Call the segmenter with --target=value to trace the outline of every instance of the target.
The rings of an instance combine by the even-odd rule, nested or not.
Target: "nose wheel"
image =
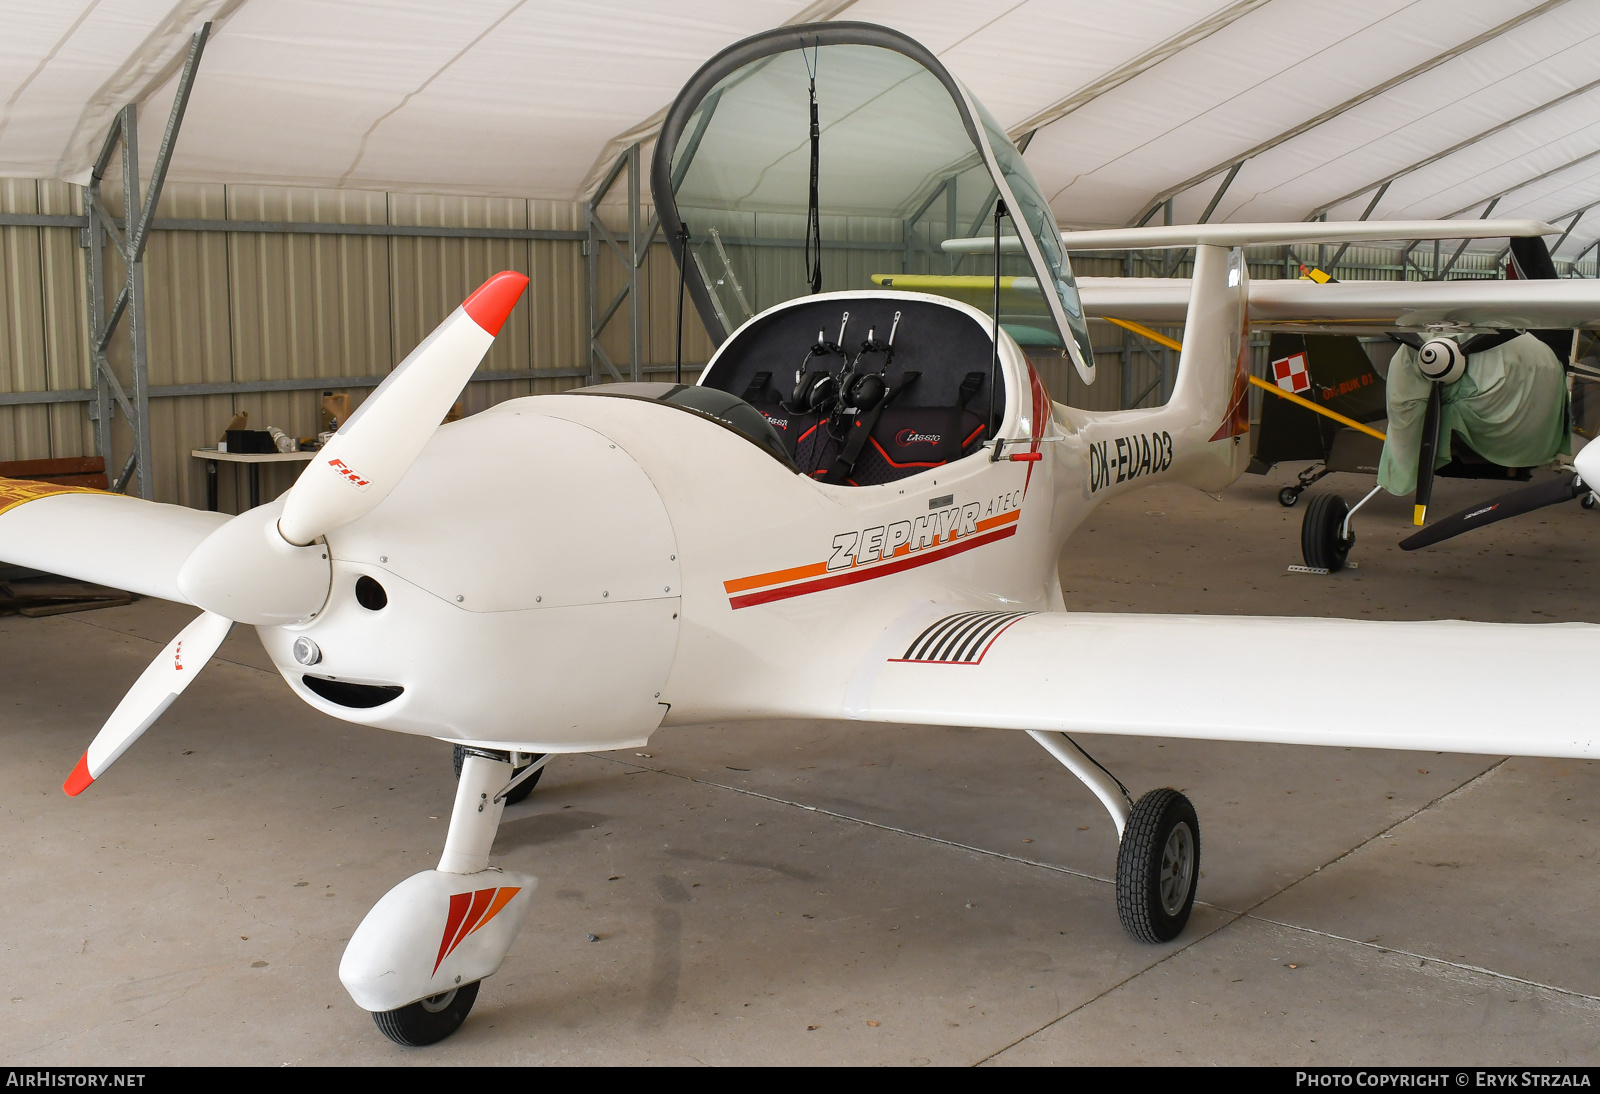
[[[1117,910],[1123,927],[1137,940],[1152,943],[1166,942],[1178,936],[1186,925],[1192,909],[1199,874],[1200,838],[1196,812],[1187,798],[1175,789],[1163,788],[1147,792],[1132,808],[1119,848],[1116,877]]]
[[[372,1013],[376,1026],[390,1040],[405,1047],[419,1047],[435,1043],[453,1034],[463,1023],[470,1012],[478,993],[479,982],[475,981],[465,985],[394,1010]]]

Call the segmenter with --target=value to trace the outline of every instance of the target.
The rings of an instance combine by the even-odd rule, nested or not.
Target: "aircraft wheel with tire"
[[[525,800],[531,793],[541,778],[545,769],[541,769],[506,795],[506,805],[513,805]],[[453,767],[456,778],[460,777],[466,752],[465,746],[453,745]],[[542,754],[534,756],[532,762],[536,762],[542,758]]]
[[[1600,501],[1592,491],[1584,495],[1580,503],[1582,508],[1587,509],[1593,509],[1600,505]]]
[[[475,981],[462,986],[391,1011],[373,1012],[373,1018],[379,1030],[394,1043],[408,1047],[419,1047],[433,1044],[453,1034],[464,1023],[478,995],[479,982]]]
[[[1279,492],[1277,496],[1280,505],[1287,508],[1291,508],[1297,504],[1300,494],[1300,490],[1294,487],[1284,487]]]
[[[1306,566],[1336,572],[1343,568],[1355,539],[1353,530],[1347,538],[1341,535],[1341,530],[1349,510],[1344,500],[1335,494],[1318,494],[1311,499],[1302,521],[1302,552]]]
[[[1163,788],[1146,793],[1133,807],[1119,847],[1116,876],[1117,913],[1126,931],[1137,940],[1152,943],[1168,942],[1180,933],[1190,917],[1199,875],[1200,835],[1196,812],[1187,798],[1175,789]]]

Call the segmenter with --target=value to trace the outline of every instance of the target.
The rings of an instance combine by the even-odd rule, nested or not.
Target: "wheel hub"
[[[1162,852],[1159,873],[1159,896],[1163,910],[1169,916],[1177,916],[1182,910],[1187,899],[1193,874],[1194,856],[1194,844],[1193,835],[1188,824],[1180,821],[1170,832]]]

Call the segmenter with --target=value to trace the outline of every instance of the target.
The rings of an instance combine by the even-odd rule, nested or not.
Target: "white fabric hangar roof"
[[[118,106],[142,100],[141,148],[151,162],[190,36],[206,19],[215,20],[171,169],[170,179],[575,199],[584,196],[617,151],[644,136],[694,69],[720,48],[769,26],[827,18],[883,23],[924,42],[1017,137],[1033,132],[1026,155],[1064,226],[1117,226],[1135,220],[1172,194],[1176,222],[1197,221],[1234,163],[1244,159],[1210,220],[1356,219],[1384,180],[1395,176],[1371,215],[1378,220],[1474,216],[1498,198],[1492,215],[1560,221],[1600,198],[1600,0],[1014,0],[569,0],[61,0],[0,2],[0,175],[84,180]],[[1557,252],[1570,258],[1600,235],[1600,207]]]

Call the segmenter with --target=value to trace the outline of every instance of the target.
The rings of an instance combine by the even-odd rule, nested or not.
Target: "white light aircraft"
[[[1600,654],[1600,627],[1076,613],[1064,601],[1056,566],[1071,533],[1103,501],[1156,482],[1220,491],[1246,467],[1247,338],[1252,310],[1280,294],[1279,317],[1320,320],[1333,286],[1251,285],[1239,246],[1253,242],[1532,235],[1549,229],[1532,222],[1177,227],[1109,233],[1114,244],[1195,246],[1176,389],[1164,407],[1102,414],[1051,402],[1038,367],[1072,367],[1092,381],[1093,357],[1061,236],[1021,158],[967,91],[920,45],[881,27],[836,22],[757,35],[708,61],[668,111],[652,172],[655,202],[700,313],[720,345],[696,384],[618,384],[512,401],[440,427],[527,282],[510,271],[489,279],[381,384],[280,499],[232,518],[100,492],[0,481],[0,558],[195,606],[202,612],[156,657],[89,746],[64,788],[81,794],[179,697],[236,622],[252,625],[291,690],[313,708],[346,721],[454,742],[466,753],[442,859],[384,895],[353,935],[338,971],[351,996],[399,1044],[429,1044],[456,1030],[526,920],[537,880],[488,865],[502,810],[556,754],[640,747],[659,729],[711,721],[796,718],[1027,731],[1103,802],[1117,825],[1116,909],[1129,932],[1154,943],[1185,927],[1199,880],[1200,826],[1191,802],[1171,788],[1135,796],[1071,740],[1070,732],[1588,758],[1600,756],[1586,680]],[[1241,657],[1268,644],[1362,663],[1361,719],[1333,705],[1304,702],[1294,678],[1242,681]],[[1497,306],[1542,327],[1579,325],[1600,312],[1595,282],[1493,284]],[[1433,299],[1436,312],[1481,286],[1384,284],[1344,290],[1398,321]],[[891,259],[899,276],[983,277],[995,309],[881,285]],[[1002,211],[1014,217],[1013,243],[1002,245]]]

